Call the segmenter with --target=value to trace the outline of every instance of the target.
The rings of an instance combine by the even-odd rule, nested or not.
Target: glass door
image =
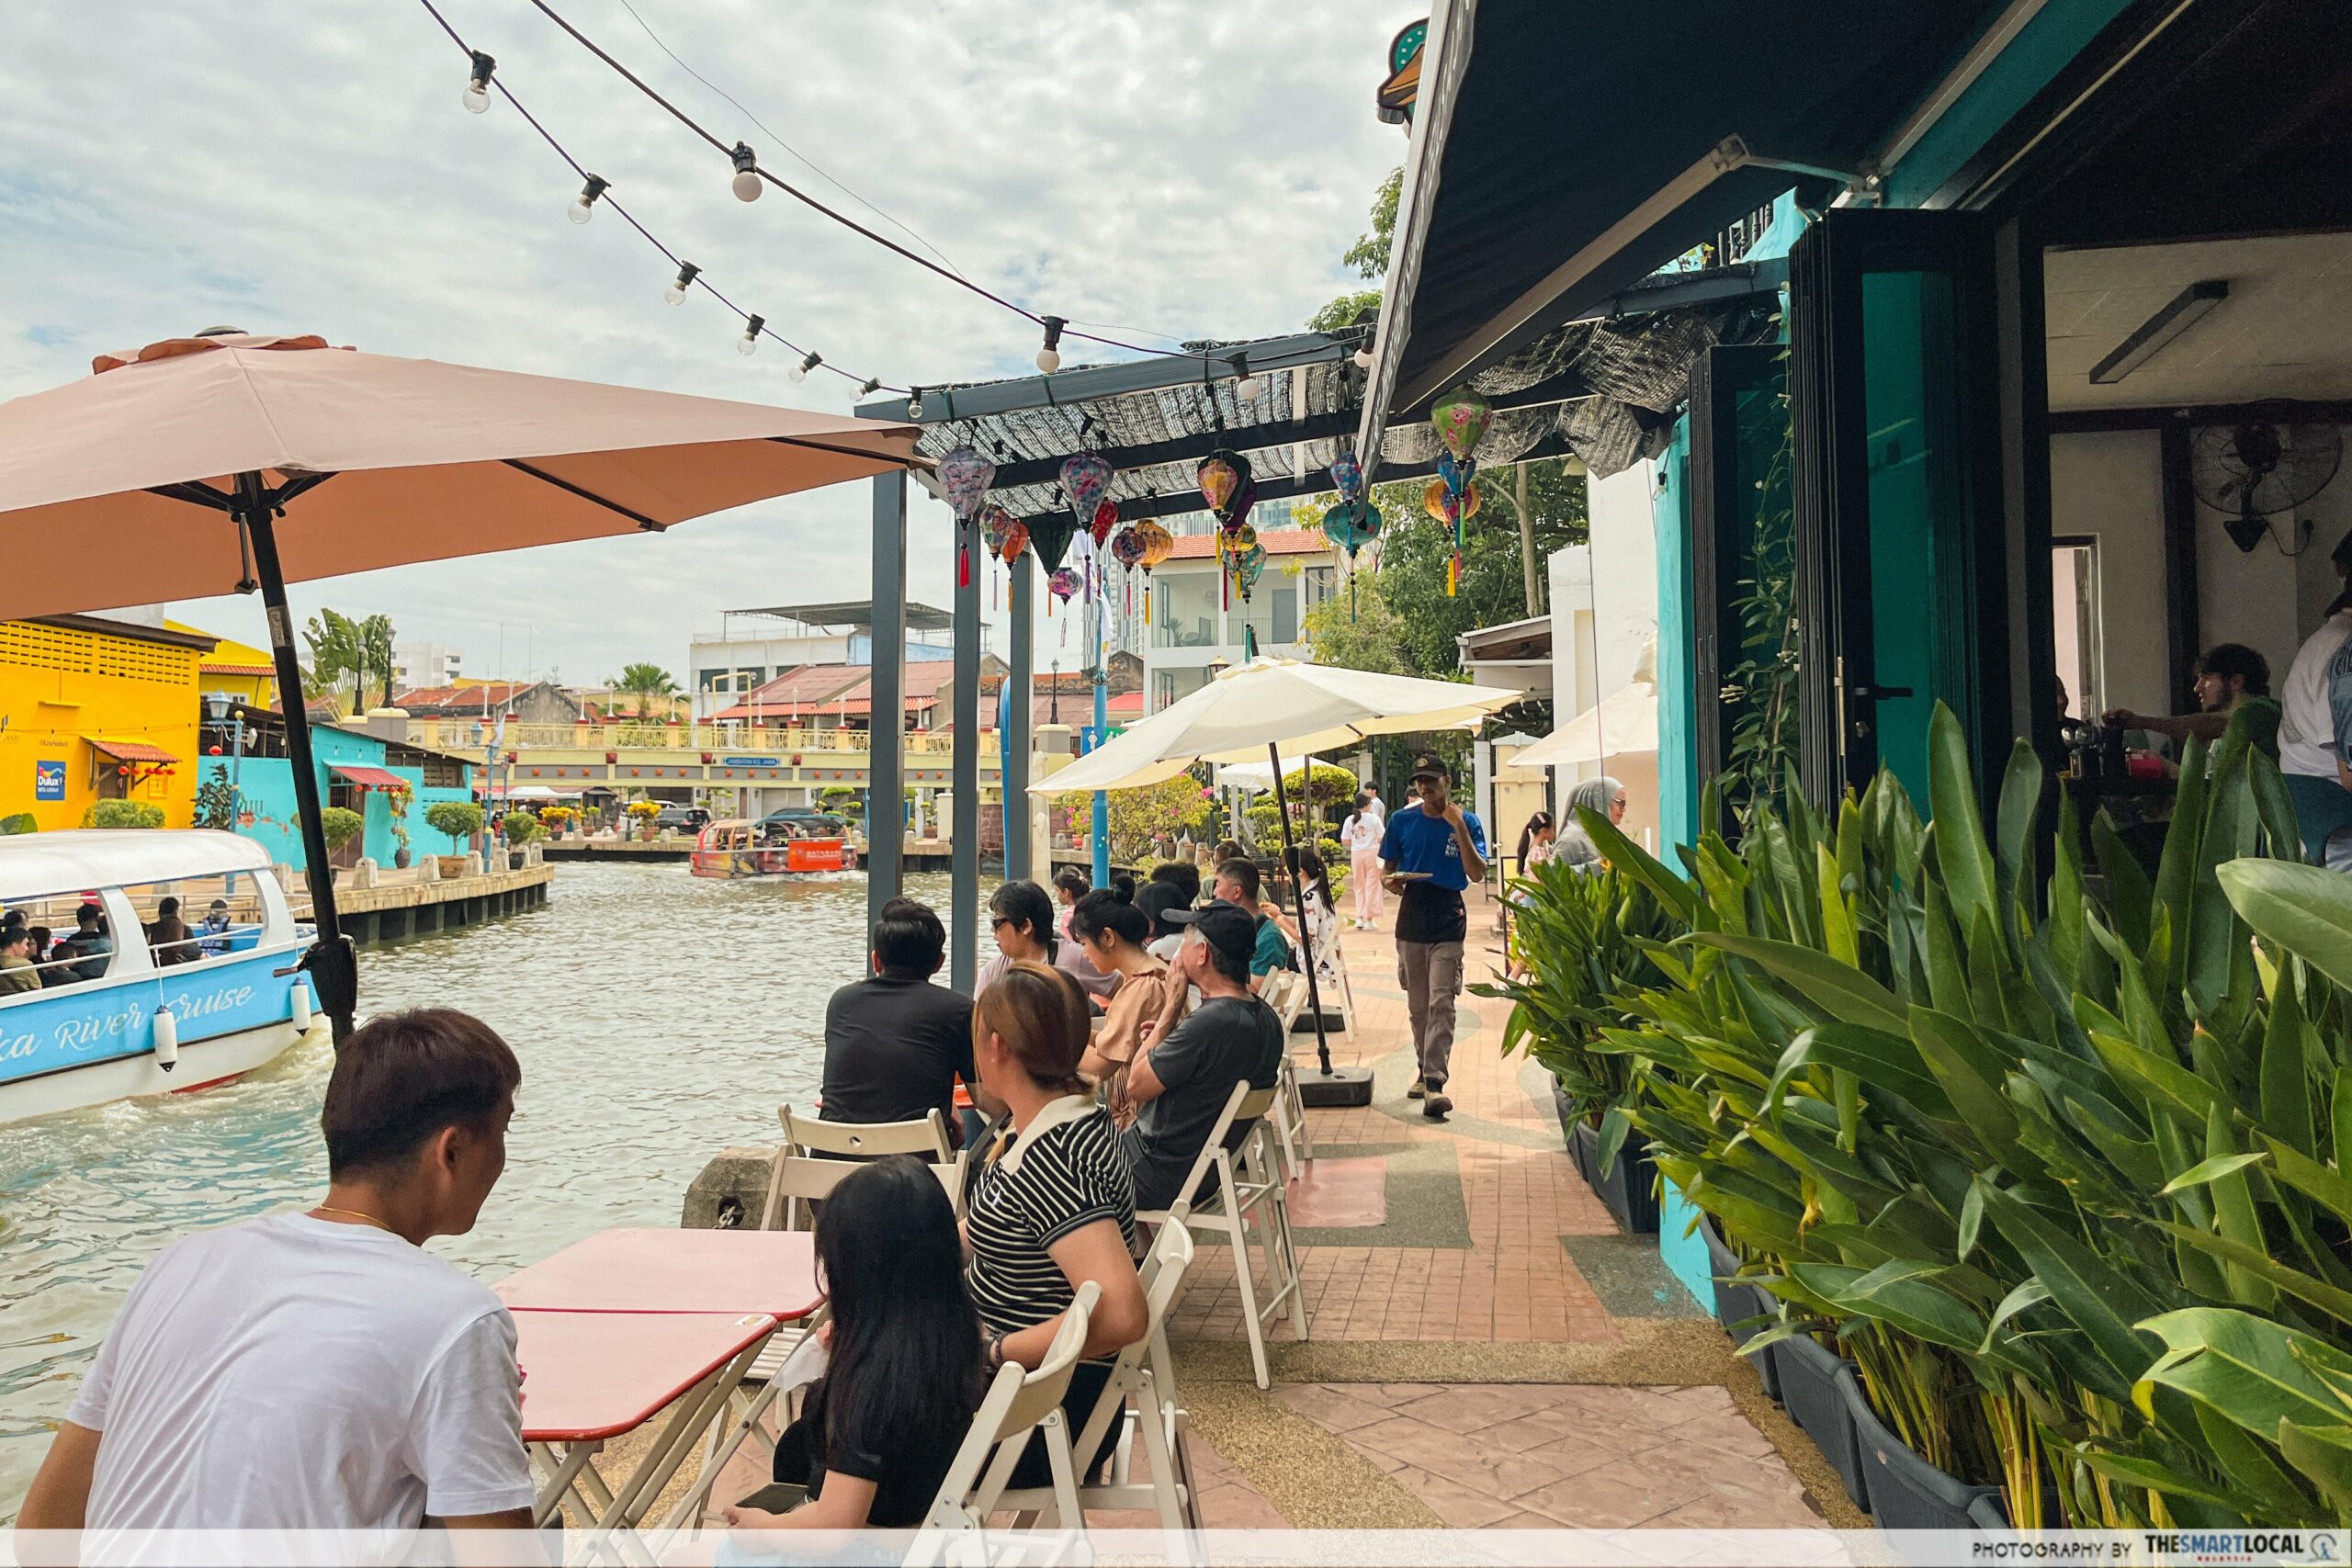
[[[1973,213],[1832,209],[1792,252],[1792,360],[1797,598],[1805,724],[1804,769],[1808,792],[1824,803],[1889,767],[1926,809],[1929,723],[1938,702],[1951,708],[1970,739],[1980,776],[2004,764],[2010,713],[2007,643],[1992,220]]]

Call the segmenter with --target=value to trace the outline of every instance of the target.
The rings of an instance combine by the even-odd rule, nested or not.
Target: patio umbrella
[[[1508,761],[1513,768],[1599,763],[1611,757],[1656,752],[1658,749],[1657,692],[1652,682],[1636,680],[1619,689],[1594,706],[1557,728],[1552,734],[1515,753]]]
[[[0,620],[255,590],[263,596],[287,728],[318,940],[304,958],[341,1040],[356,1008],[356,965],[339,931],[287,597],[286,582],[569,540],[655,531],[711,512],[911,465],[915,427],[343,350],[316,338],[216,331],[96,359],[90,378],[0,403],[0,544],[11,566],[0,578]]]
[[[1301,932],[1308,930],[1282,771],[1284,752],[1294,759],[1350,745],[1370,736],[1426,731],[1463,726],[1524,699],[1519,691],[1375,673],[1262,656],[1219,672],[1215,680],[1030,788],[1035,794],[1139,787],[1177,776],[1197,764],[1254,761],[1261,752],[1272,768],[1286,867],[1291,874]],[[1369,1103],[1367,1074],[1340,1075],[1331,1066],[1310,942],[1306,972],[1321,1073],[1328,1084],[1317,1103]]]

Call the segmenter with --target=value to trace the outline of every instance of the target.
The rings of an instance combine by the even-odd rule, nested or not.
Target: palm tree
[[[634,694],[638,700],[638,717],[648,717],[651,701],[673,697],[679,691],[678,684],[670,673],[656,664],[646,662],[635,662],[625,667],[619,677],[608,682],[616,692]]]

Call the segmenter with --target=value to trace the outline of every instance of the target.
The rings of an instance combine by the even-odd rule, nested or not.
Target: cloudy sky
[[[40,0],[9,7],[0,85],[0,398],[86,375],[92,355],[217,324],[319,334],[370,350],[845,412],[853,388],[823,374],[795,386],[779,345],[739,356],[739,323],[706,297],[665,307],[670,267],[610,212],[582,227],[563,220],[578,181],[503,100],[479,118],[459,109],[467,60],[416,0],[327,0],[85,6]],[[1030,307],[1144,342],[1288,332],[1351,279],[1338,264],[1404,141],[1371,111],[1387,39],[1416,8],[1345,0],[550,0],[569,19],[723,137],[749,140],[769,168],[888,231],[863,200],[915,231],[967,275]],[[834,363],[902,385],[1023,373],[1037,345],[1035,327],[827,222],[773,189],[751,206],[731,198],[727,162],[637,94],[524,0],[439,0],[443,12],[531,110],[653,231],[738,301]],[[670,533],[384,571],[296,587],[295,608],[390,613],[402,636],[458,644],[474,671],[540,672],[594,682],[640,658],[684,674],[688,637],[741,605],[865,596],[867,492],[851,485],[697,522]],[[920,498],[911,523],[910,592],[944,606],[953,590],[946,510]],[[231,598],[176,605],[183,619],[251,641],[263,635],[257,602]],[[1039,626],[1040,663],[1069,617]]]

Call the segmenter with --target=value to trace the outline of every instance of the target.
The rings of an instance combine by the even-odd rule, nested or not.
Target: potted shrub
[[[1756,1284],[1737,1278],[1746,1261],[1724,1241],[1713,1217],[1702,1212],[1698,1228],[1707,1249],[1713,1285],[1713,1304],[1716,1317],[1737,1348],[1743,1349],[1769,1325],[1755,1320],[1778,1317],[1777,1302]],[[1768,1346],[1748,1357],[1769,1398],[1780,1399],[1780,1389],[1774,1362]]]
[[[30,812],[20,812],[0,818],[0,836],[15,836],[31,833],[38,830],[38,821]]]
[[[386,792],[391,836],[395,845],[393,864],[396,869],[407,869],[412,863],[411,834],[408,818],[414,794],[406,785]]]
[[[1992,1500],[1996,1507],[2003,1490],[1997,1485],[1963,1483],[1910,1447],[1878,1414],[1865,1394],[1859,1381],[1849,1376],[1839,1383],[1867,1506],[1881,1529],[1960,1530],[1975,1528],[1974,1507],[1982,1501]]]
[[[485,817],[481,807],[471,801],[448,800],[428,805],[424,815],[428,827],[450,839],[455,852],[439,857],[438,874],[445,879],[471,875],[476,869],[472,855],[462,851],[482,829]]]
[[[626,814],[638,837],[644,841],[652,841],[657,836],[653,824],[661,810],[660,804],[648,798],[630,802],[626,808]]]
[[[331,858],[339,854],[361,837],[365,829],[365,817],[359,812],[343,807],[328,807],[321,812],[322,829]]]
[[[526,863],[525,847],[544,835],[544,830],[538,820],[527,810],[511,809],[501,818],[500,829],[507,846],[507,867],[511,870],[521,870]]]

